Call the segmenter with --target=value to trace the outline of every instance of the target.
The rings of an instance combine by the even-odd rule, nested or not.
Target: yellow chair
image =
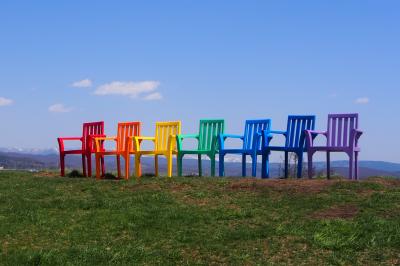
[[[162,155],[166,156],[167,162],[167,173],[168,177],[172,177],[172,157],[177,154],[176,139],[176,135],[181,134],[181,121],[173,121],[171,122],[156,122],[156,128],[155,137],[133,136],[129,137],[128,145],[133,145],[133,149],[130,147],[126,147],[130,150],[134,150],[135,156],[135,174],[137,178],[141,178],[141,164],[140,160],[142,155],[155,155],[155,175],[158,176],[158,156]],[[140,147],[141,142],[145,140],[149,140],[154,142],[154,150],[141,150]],[[129,172],[129,165],[125,170]],[[128,176],[128,172],[126,173]]]

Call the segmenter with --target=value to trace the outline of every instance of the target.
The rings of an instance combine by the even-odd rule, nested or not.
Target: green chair
[[[211,162],[211,176],[215,176],[215,156],[218,152],[218,144],[217,139],[219,134],[224,133],[224,120],[220,119],[202,119],[200,121],[199,134],[193,134],[177,135],[177,144],[178,154],[177,158],[178,162],[178,176],[182,176],[182,166],[183,156],[186,154],[191,154],[198,155],[198,166],[199,176],[202,176],[201,155],[206,155],[210,158]],[[195,150],[182,150],[182,140],[188,138],[194,138],[198,140],[198,148]]]

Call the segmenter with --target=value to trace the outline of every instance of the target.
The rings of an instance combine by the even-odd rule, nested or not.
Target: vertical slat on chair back
[[[213,149],[212,144],[216,144],[216,138],[219,134],[224,133],[224,120],[219,119],[215,120],[202,119],[204,120],[200,120],[199,135],[199,144],[198,149],[201,150],[211,150]]]
[[[352,130],[358,128],[358,114],[354,113],[355,114],[329,114],[328,117],[327,136],[328,146],[333,147],[350,147],[350,135]]]
[[[104,133],[104,122],[102,121],[98,121],[100,122],[93,122],[83,123],[82,143],[82,148],[85,149],[86,149],[93,146],[90,145],[92,144],[88,142],[88,137],[91,135],[103,135]]]
[[[305,146],[305,142],[304,138],[302,138],[303,135],[305,130],[314,130],[315,128],[315,116],[307,116],[299,115],[301,116],[294,115],[290,115],[289,117],[288,115],[287,127],[287,131],[286,142],[285,146],[291,148],[304,148]]]
[[[155,150],[158,151],[164,151],[168,150],[168,141],[171,135],[176,135],[181,134],[181,122],[179,121],[169,121],[167,122],[157,122],[156,125],[156,132],[155,136],[156,140],[155,143]],[[176,138],[172,138],[173,144],[173,150],[176,150]]]
[[[121,152],[125,151],[126,149],[126,145],[127,137],[136,136],[140,136],[140,133],[141,123],[136,121],[134,122],[122,122],[118,123],[117,138],[117,150]]]
[[[271,120],[269,119],[266,119],[262,120],[246,120],[244,133],[243,148],[243,149],[248,150],[252,149],[256,143],[257,137],[257,133],[261,134],[263,130],[270,130],[271,126]],[[261,147],[262,143],[260,140],[257,145],[257,150],[261,150]]]

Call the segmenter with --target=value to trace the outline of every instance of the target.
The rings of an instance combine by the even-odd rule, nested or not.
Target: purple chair
[[[328,124],[326,132],[321,132],[310,130],[305,130],[306,138],[306,144],[308,155],[308,172],[309,178],[312,178],[312,158],[314,153],[318,151],[322,151],[327,153],[327,178],[330,178],[330,152],[343,152],[347,153],[350,159],[349,162],[349,179],[353,179],[353,163],[354,165],[354,175],[355,179],[358,179],[358,154],[361,150],[358,146],[358,140],[363,132],[358,129],[358,114],[328,114]],[[319,133],[325,136],[327,140],[326,146],[314,146],[314,140]]]

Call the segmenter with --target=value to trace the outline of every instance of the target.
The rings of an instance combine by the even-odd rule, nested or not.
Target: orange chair
[[[125,165],[129,167],[129,154],[135,152],[128,147],[127,142],[128,138],[136,136],[140,136],[141,122],[124,122],[122,123],[118,123],[118,127],[117,136],[113,137],[96,137],[95,139],[96,149],[95,153],[96,161],[96,177],[97,179],[101,178],[100,173],[100,169],[101,157],[109,155],[115,155],[117,159],[117,164],[118,176],[120,179],[121,175],[120,159],[121,155],[125,161]],[[107,140],[114,140],[116,143],[116,150],[105,150],[102,143]],[[125,179],[129,179],[129,171],[126,171]]]
[[[177,154],[176,139],[176,135],[181,134],[181,121],[174,121],[172,122],[156,122],[156,128],[155,137],[150,137],[134,136],[128,137],[128,150],[133,150],[135,154],[135,167],[136,177],[139,178],[141,177],[141,165],[140,160],[142,155],[151,155],[155,156],[155,175],[158,176],[158,156],[163,155],[167,158],[167,176],[170,177],[172,176],[172,156]],[[149,140],[154,142],[154,150],[141,150],[140,145],[143,140]],[[129,168],[129,164],[126,169],[126,175],[128,174]],[[131,148],[133,145],[133,149]]]

